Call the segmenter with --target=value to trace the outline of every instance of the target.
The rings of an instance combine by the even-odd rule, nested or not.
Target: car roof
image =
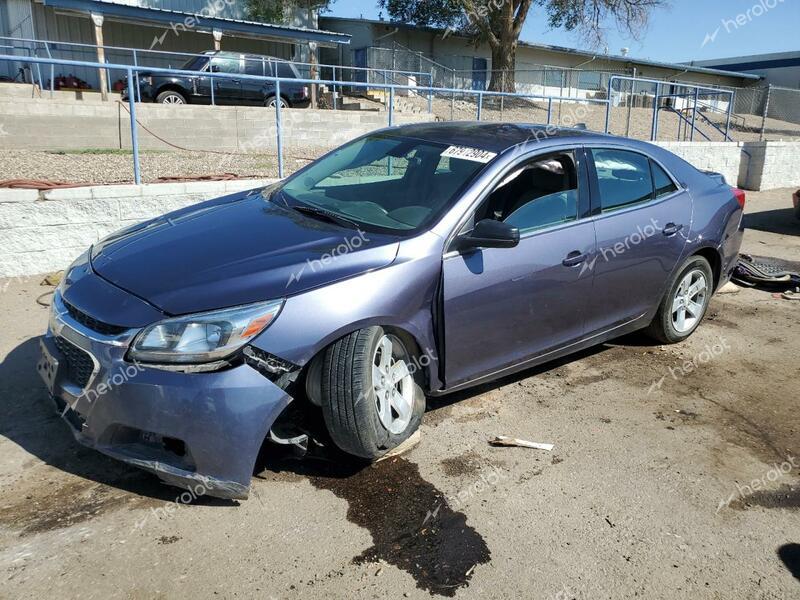
[[[617,137],[575,128],[565,128],[536,124],[491,122],[447,122],[445,123],[422,123],[399,126],[383,131],[389,135],[397,135],[414,138],[426,141],[451,145],[473,147],[500,153],[510,148],[529,141],[549,142],[557,144],[569,141],[577,144]]]

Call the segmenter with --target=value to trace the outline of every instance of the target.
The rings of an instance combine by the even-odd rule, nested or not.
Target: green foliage
[[[245,0],[245,9],[247,16],[250,20],[268,23],[283,23],[293,9],[298,8],[309,10],[317,10],[321,12],[326,11],[335,0]]]

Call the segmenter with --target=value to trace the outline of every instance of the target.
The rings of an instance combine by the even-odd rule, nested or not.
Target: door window
[[[573,151],[552,154],[535,159],[522,165],[509,173],[491,194],[476,214],[476,221],[487,218],[503,221],[517,227],[522,233],[578,219],[578,184],[577,165]]]
[[[211,68],[212,72],[240,74],[240,59],[237,57],[214,57],[211,62]]]
[[[651,200],[653,196],[653,185],[648,157],[635,152],[607,149],[592,149],[597,174],[601,208],[603,212],[611,211],[642,202]]]
[[[258,58],[253,57],[245,58],[244,74],[251,75],[261,76],[265,75],[264,66],[264,61]]]

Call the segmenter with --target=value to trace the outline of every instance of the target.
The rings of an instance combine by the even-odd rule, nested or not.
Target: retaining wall
[[[132,224],[205,200],[266,185],[275,180],[232,180],[234,181],[98,186],[58,189],[48,191],[0,189],[0,277],[24,276],[63,269],[92,244],[112,232]]]

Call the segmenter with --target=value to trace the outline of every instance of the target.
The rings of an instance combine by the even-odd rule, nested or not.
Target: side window
[[[240,61],[238,57],[214,57],[211,62],[211,68],[212,72],[240,74]]]
[[[294,71],[289,63],[281,62],[276,63],[277,69],[277,77],[295,79],[296,77]]]
[[[649,160],[646,156],[634,152],[608,149],[592,149],[597,174],[602,212],[610,211],[641,202],[647,201],[653,198],[653,186],[650,169]]]
[[[656,198],[672,193],[678,189],[676,185],[663,169],[658,164],[651,160],[651,165]]]
[[[260,59],[253,57],[245,58],[244,74],[251,75],[263,76],[265,74],[264,69],[264,62]]]
[[[578,216],[578,184],[577,165],[574,152],[570,151],[538,157],[514,170],[499,184],[476,215],[476,219],[491,218],[503,221],[517,227],[522,233],[558,224],[576,220]]]

